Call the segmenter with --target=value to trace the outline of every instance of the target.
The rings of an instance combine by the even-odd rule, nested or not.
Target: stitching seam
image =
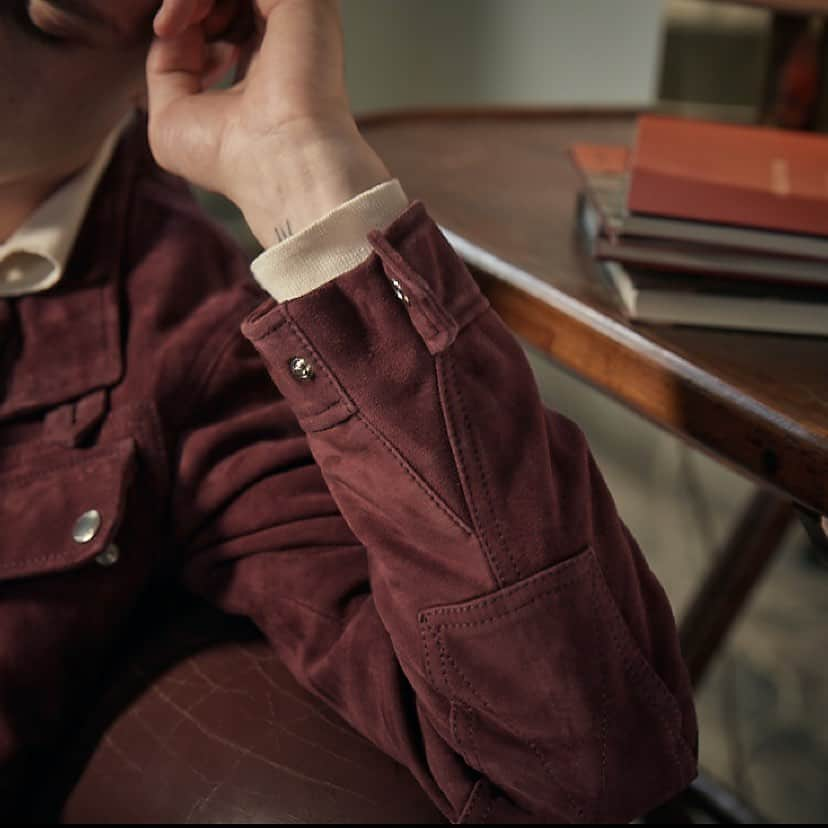
[[[472,449],[474,461],[482,482],[484,499],[488,512],[492,519],[501,551],[505,552],[517,580],[521,579],[520,571],[508,545],[505,540],[501,523],[494,506],[490,491],[487,473],[481,460],[476,437],[472,429],[463,397],[462,389],[457,380],[456,369],[453,360],[449,360],[454,381],[453,385],[456,390],[457,397],[462,415],[465,429]]]
[[[455,433],[455,438],[452,443],[452,448],[456,447],[457,455],[457,465],[466,495],[468,509],[476,530],[475,534],[482,548],[497,586],[502,587],[504,583],[504,579],[497,562],[490,549],[485,533],[480,530],[481,522],[476,500],[472,495],[470,482],[466,470],[467,466],[462,441]],[[446,402],[446,412],[449,422],[454,422],[455,418],[452,411],[453,403],[451,396],[446,390],[444,394]],[[440,380],[442,367],[446,361],[439,356],[436,361],[438,384],[438,389],[443,392],[443,384]]]
[[[433,625],[441,629],[446,628],[462,628],[479,627],[488,624],[494,623],[524,609],[529,606],[551,595],[559,593],[564,589],[577,581],[578,577],[573,577],[531,597],[526,601],[504,612],[475,621],[457,622],[437,622]]]
[[[577,806],[571,795],[557,779],[552,771],[550,765],[542,751],[533,741],[528,739],[510,724],[506,724],[500,716],[495,712],[484,698],[480,696],[454,659],[447,651],[444,643],[437,633],[433,634],[441,655],[441,667],[445,686],[449,689],[446,661],[450,663],[456,673],[473,697],[494,716],[498,718],[500,724],[508,733],[528,747],[533,754],[540,760],[541,766],[547,776],[565,796],[569,805],[579,818],[583,816],[582,809]]]
[[[473,534],[471,530],[449,507],[445,505],[419,477],[412,471],[396,449],[379,430],[374,427],[361,412],[357,411],[356,416],[383,445],[394,458],[400,467],[431,501],[443,513],[459,528],[467,535]]]

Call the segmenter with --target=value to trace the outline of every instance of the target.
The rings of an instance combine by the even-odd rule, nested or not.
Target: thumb
[[[150,146],[159,165],[202,186],[216,186],[208,179],[215,156],[223,105],[222,96],[205,91],[209,81],[232,60],[233,51],[224,46],[208,46],[200,26],[194,25],[174,37],[154,40],[147,59],[147,79]]]
[[[193,25],[173,37],[155,38],[147,59],[147,79],[153,107],[158,111],[182,99],[199,93],[202,89],[202,80],[208,61],[206,40],[200,25]]]

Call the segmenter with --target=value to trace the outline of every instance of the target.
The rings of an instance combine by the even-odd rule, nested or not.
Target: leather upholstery
[[[227,823],[250,822],[434,823],[445,821],[407,770],[384,755],[296,683],[251,624],[226,616],[178,594],[148,638],[136,646],[114,674],[96,712],[77,744],[93,747],[91,757],[81,746],[74,752],[63,784],[73,788],[62,810],[61,822],[70,823]]]

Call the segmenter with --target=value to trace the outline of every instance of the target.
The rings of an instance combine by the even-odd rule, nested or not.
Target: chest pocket
[[[123,519],[128,491],[135,472],[136,448],[133,438],[125,438],[113,444],[91,450],[63,452],[40,458],[13,472],[0,473],[0,582],[65,571],[91,564],[108,566],[118,561],[119,551],[114,540]]]

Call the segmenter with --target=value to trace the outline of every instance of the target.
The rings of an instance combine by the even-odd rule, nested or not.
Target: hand
[[[384,165],[359,134],[349,108],[344,76],[344,49],[338,0],[165,0],[154,23],[156,37],[147,62],[150,143],[158,164],[202,187],[222,193],[238,205],[260,243],[266,248],[290,233],[298,231],[357,194],[391,177]],[[230,43],[237,22],[246,11],[254,18],[253,32],[242,45]],[[241,70],[241,78],[229,89],[209,88],[235,65]]]

